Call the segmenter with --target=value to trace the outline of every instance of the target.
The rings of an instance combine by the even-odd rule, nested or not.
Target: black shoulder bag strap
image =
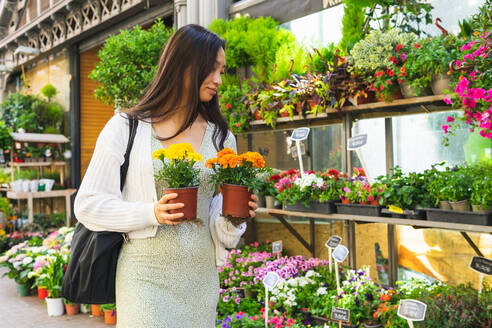
[[[124,162],[120,169],[120,189],[122,192],[126,179],[126,177],[129,165],[129,159],[137,129],[138,125],[138,120],[131,118],[129,118],[129,137],[127,146],[126,151],[124,157]]]

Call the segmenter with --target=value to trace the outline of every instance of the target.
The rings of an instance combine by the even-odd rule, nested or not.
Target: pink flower
[[[450,105],[453,104],[452,100],[449,98],[444,98],[443,100],[446,104]]]
[[[467,54],[463,57],[463,61],[464,61],[466,62],[469,58],[471,62],[472,61],[474,60],[474,56],[471,54]]]
[[[441,124],[441,127],[445,134],[446,134],[448,133],[449,125],[445,125]]]
[[[452,116],[448,116],[447,119],[448,124],[450,122],[454,122],[455,120]]]

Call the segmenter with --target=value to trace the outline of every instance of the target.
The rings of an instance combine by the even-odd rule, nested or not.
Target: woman
[[[218,36],[198,25],[188,25],[179,29],[169,40],[161,57],[155,78],[138,104],[124,115],[117,114],[109,121],[100,134],[89,166],[75,201],[75,215],[88,229],[128,232],[129,241],[124,243],[119,256],[116,277],[116,298],[119,327],[214,327],[219,290],[217,267],[225,262],[225,247],[235,247],[246,228],[246,222],[234,226],[220,215],[221,195],[214,196],[214,188],[207,183],[212,171],[204,166],[207,159],[215,157],[218,151],[226,147],[236,150],[236,143],[218,106],[217,93],[225,63],[224,43]],[[152,158],[152,151],[180,142],[189,142],[202,156],[197,215],[205,224],[194,224],[181,221],[182,213],[170,214],[169,210],[182,208],[185,204],[168,204],[169,200],[176,198],[176,194],[164,195],[165,185],[155,181],[154,175],[162,164]],[[124,160],[124,154],[129,135],[127,115],[139,120],[124,189],[120,192],[119,170]],[[252,195],[250,217],[254,216],[257,198]]]

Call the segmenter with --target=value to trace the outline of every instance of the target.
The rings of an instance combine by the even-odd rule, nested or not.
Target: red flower
[[[226,104],[225,107],[226,109],[230,109],[231,107],[231,105],[230,104]]]
[[[452,116],[448,116],[447,119],[448,124],[450,122],[454,122],[455,120]]]
[[[237,127],[241,127],[239,126],[241,125],[239,121],[236,125]]]
[[[389,84],[387,85],[392,85],[392,82],[390,80],[387,80],[385,81]]]
[[[396,47],[396,51],[398,52],[402,49],[403,45],[402,44],[398,44]]]
[[[418,43],[417,43],[413,46],[418,49],[419,47],[420,49],[420,44]]]
[[[68,267],[68,266],[66,263],[64,266],[63,272],[66,272]]]
[[[377,77],[381,77],[384,73],[383,71],[379,71],[375,73],[376,78]]]
[[[281,179],[280,175],[273,175],[270,177],[270,181],[277,181]]]
[[[390,77],[394,76],[394,71],[390,69],[388,69],[386,73],[388,73],[386,74],[390,76]]]
[[[291,175],[295,174],[298,172],[294,169],[292,169],[288,171],[288,174]]]
[[[391,56],[389,60],[396,65],[397,63],[398,65],[398,60],[393,56]]]
[[[380,86],[380,90],[384,90],[384,85],[383,84]]]
[[[401,80],[398,78],[397,77],[398,84],[401,84],[402,80]]]
[[[332,175],[336,177],[339,175],[339,171],[338,171],[335,169],[330,169],[328,172],[329,175]]]

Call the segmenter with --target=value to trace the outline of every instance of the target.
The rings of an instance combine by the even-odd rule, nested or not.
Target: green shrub
[[[144,92],[145,87],[149,84],[155,75],[160,56],[168,40],[174,31],[164,25],[164,21],[157,19],[149,30],[144,30],[138,25],[131,30],[122,30],[120,34],[109,37],[106,41],[102,49],[98,52],[99,61],[94,69],[89,75],[90,78],[102,85],[96,89],[95,97],[103,103],[113,105],[117,108],[128,108],[136,104]]]

